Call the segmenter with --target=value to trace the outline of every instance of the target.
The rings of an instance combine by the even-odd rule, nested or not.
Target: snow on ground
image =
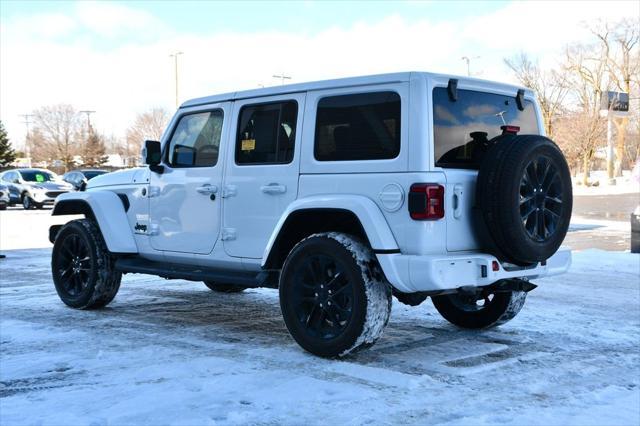
[[[595,171],[590,174],[590,182],[597,182],[599,186],[592,186],[586,187],[582,185],[578,185],[579,179],[574,179],[573,192],[574,196],[603,195],[608,195],[634,193],[640,194],[640,177],[631,173],[631,171],[625,171],[622,177],[616,178],[616,183],[610,186],[606,171]]]
[[[476,332],[459,330],[442,319],[429,302],[413,309],[395,301],[391,319],[380,342],[368,350],[339,361],[322,360],[303,352],[287,334],[274,290],[260,289],[232,295],[215,294],[199,283],[128,274],[115,301],[102,311],[75,311],[64,306],[57,298],[49,273],[50,247],[29,232],[43,227],[49,217],[32,211],[23,217],[12,211],[0,214],[0,250],[9,257],[0,262],[0,425],[97,425],[332,424],[513,424],[640,425],[640,255],[591,249],[576,252],[570,273],[537,281],[540,287],[531,293],[519,317],[497,329]],[[7,227],[17,220],[22,220],[22,240],[4,237]],[[596,232],[618,226],[575,221],[572,226],[592,226],[576,232]],[[24,249],[28,242],[45,247]]]

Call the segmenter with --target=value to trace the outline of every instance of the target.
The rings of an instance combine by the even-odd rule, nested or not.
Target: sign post
[[[607,117],[607,154],[606,158],[607,162],[607,171],[610,185],[616,185],[616,180],[614,174],[614,165],[615,155],[613,143],[612,121],[614,117],[619,117],[628,115],[629,107],[629,94],[621,92],[607,91],[602,94],[600,110],[601,113],[606,113]]]

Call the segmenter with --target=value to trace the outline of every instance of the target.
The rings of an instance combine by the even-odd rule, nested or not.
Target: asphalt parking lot
[[[0,212],[0,251],[8,257],[0,261],[0,423],[4,425],[31,424],[94,424],[400,424],[639,424],[640,418],[640,256],[619,250],[578,249],[569,274],[540,280],[518,317],[502,327],[480,332],[460,331],[443,320],[428,301],[413,309],[395,301],[391,320],[381,340],[370,349],[340,361],[323,360],[304,353],[286,333],[275,290],[258,289],[232,295],[214,294],[201,283],[127,274],[115,301],[102,311],[75,311],[59,302],[49,275],[50,245],[46,239],[49,224],[59,219],[49,217],[50,211],[23,211],[18,208]],[[627,244],[625,222],[587,218],[576,221],[569,237],[582,241],[588,236],[604,248]]]

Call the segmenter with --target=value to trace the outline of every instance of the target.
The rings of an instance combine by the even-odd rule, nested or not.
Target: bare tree
[[[132,125],[127,129],[125,142],[124,153],[128,164],[136,164],[141,147],[144,140],[160,140],[169,119],[169,114],[164,108],[154,108],[150,110],[137,115]]]
[[[591,162],[598,144],[602,139],[605,131],[604,120],[599,114],[601,96],[606,87],[607,66],[605,49],[599,45],[573,45],[566,48],[565,67],[577,108],[569,113],[572,132],[564,136],[561,145],[576,145],[582,157],[583,173],[583,184],[587,185],[590,171]]]
[[[592,33],[597,37],[606,55],[606,65],[608,76],[613,88],[631,95],[638,91],[638,76],[640,72],[639,32],[640,22],[636,19],[626,19],[616,23],[603,23],[591,28]],[[609,178],[622,175],[622,167],[625,156],[625,148],[629,117],[618,117],[613,121],[616,127],[615,162],[613,167],[608,167]]]
[[[530,88],[536,93],[544,121],[545,129],[548,137],[554,138],[555,123],[562,111],[563,107],[563,102],[568,92],[568,83],[566,74],[563,69],[557,70],[545,70],[541,69],[538,63],[531,60],[526,53],[522,52],[510,59],[505,58],[504,62],[514,73],[519,82],[524,86]]]
[[[76,110],[71,105],[63,104],[43,107],[34,112],[34,133],[38,134],[39,138],[32,138],[30,150],[38,157],[48,160],[61,160],[65,171],[74,166],[74,156],[79,153],[78,145],[76,142],[76,135],[78,134],[80,127],[79,117]]]

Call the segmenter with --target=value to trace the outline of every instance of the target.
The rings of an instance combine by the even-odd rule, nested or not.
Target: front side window
[[[264,164],[286,164],[292,162],[295,144],[295,133],[298,107],[295,101],[282,102],[256,105],[249,105],[242,107],[239,116],[238,132],[236,138],[235,159],[237,165]]]
[[[501,134],[501,126],[506,125],[520,126],[520,134],[539,134],[538,125],[535,111],[531,101],[525,100],[523,104],[524,108],[521,112],[517,107],[515,96],[510,96],[467,90],[457,90],[457,101],[451,101],[446,87],[439,87],[433,89],[434,143],[436,166],[447,168],[463,168],[478,169],[489,146],[489,140]]]
[[[190,114],[181,117],[174,131],[169,145],[167,162],[173,167],[208,167],[217,165],[223,121],[223,113],[221,109],[212,111]]]
[[[318,103],[317,112],[314,151],[315,158],[320,161],[342,161],[391,159],[397,157],[400,151],[401,117],[401,103],[400,96],[395,92],[376,92],[335,96],[323,98]]]

